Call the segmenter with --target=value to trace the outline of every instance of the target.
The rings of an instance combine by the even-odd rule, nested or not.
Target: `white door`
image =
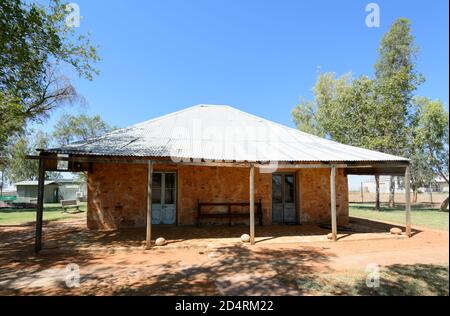
[[[294,174],[272,174],[272,223],[296,223],[297,221],[296,211],[295,190],[295,178]]]
[[[154,172],[152,180],[152,224],[176,224],[176,173],[172,172]]]

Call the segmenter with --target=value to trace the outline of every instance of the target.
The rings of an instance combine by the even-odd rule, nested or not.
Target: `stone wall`
[[[124,165],[104,164],[94,164],[92,170],[88,176],[88,207],[87,224],[90,229],[116,229],[122,227],[130,227],[145,226],[147,175],[147,166],[135,164]],[[181,166],[177,167],[156,164],[154,171],[177,171],[177,225],[192,225],[196,224],[197,202],[247,202],[249,198],[249,170],[245,168]],[[297,211],[301,223],[330,221],[330,169],[303,169],[295,172],[297,187]],[[272,216],[271,211],[271,174],[261,173],[255,168],[255,201],[261,200],[263,211],[263,221],[265,225],[270,224]],[[337,174],[336,182],[338,223],[345,224],[348,220],[348,191],[347,178],[341,169]],[[215,222],[219,220],[209,220]]]
[[[88,228],[93,229],[115,229],[122,227],[145,226],[145,215],[147,202],[147,166],[143,165],[109,164],[99,163],[92,166],[92,171],[88,173],[88,201],[87,224]]]
[[[331,205],[330,194],[330,169],[302,169],[297,172],[300,185],[298,186],[300,199],[300,222],[326,222],[330,220]],[[348,180],[342,169],[337,171],[336,176],[336,205],[338,221],[339,226],[348,224]]]

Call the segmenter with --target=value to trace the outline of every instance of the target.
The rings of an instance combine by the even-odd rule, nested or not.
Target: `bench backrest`
[[[231,213],[231,207],[234,206],[250,206],[250,202],[203,202],[197,201],[197,209],[198,215],[202,215],[202,207],[207,206],[213,207],[216,206],[226,206],[227,208],[227,213],[223,214]],[[262,213],[262,205],[261,200],[258,201],[253,204],[256,206],[255,211],[255,213],[259,214]]]
[[[62,200],[60,201],[62,206],[66,206],[77,205],[77,201],[75,200]]]

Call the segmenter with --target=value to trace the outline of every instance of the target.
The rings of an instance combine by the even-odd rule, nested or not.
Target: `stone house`
[[[254,236],[255,203],[259,203],[263,225],[290,223],[313,223],[332,222],[335,232],[337,224],[345,225],[348,221],[348,188],[347,175],[352,174],[381,174],[403,176],[409,169],[409,163],[407,159],[361,148],[349,146],[308,134],[227,106],[215,105],[198,105],[122,129],[116,130],[100,137],[58,148],[42,149],[38,158],[41,162],[41,172],[61,169],[59,162],[66,161],[66,171],[87,171],[88,209],[87,224],[90,229],[119,229],[123,227],[133,227],[146,226],[148,235],[152,225],[197,225],[199,220],[199,203],[211,203],[210,208],[205,209],[206,214],[225,213],[230,212],[227,203],[246,203],[239,212],[247,212],[248,217],[232,219],[211,216],[201,219],[207,224],[240,223],[249,224]]]

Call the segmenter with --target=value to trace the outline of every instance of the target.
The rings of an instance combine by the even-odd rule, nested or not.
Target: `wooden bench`
[[[250,203],[246,202],[202,202],[198,201],[197,216],[197,226],[200,226],[201,219],[206,218],[223,218],[227,219],[230,227],[232,223],[232,220],[237,218],[242,219],[249,219],[249,209]],[[255,203],[255,219],[258,220],[260,225],[263,226],[262,219],[262,204],[260,199],[259,201]],[[217,212],[205,212],[201,208],[208,207],[216,207],[219,206],[226,206],[226,212],[219,213]],[[245,212],[233,210],[233,207],[248,207],[247,211]]]
[[[63,209],[63,213],[66,213],[68,208],[76,208],[76,212],[80,212],[79,207],[79,206],[76,200],[61,200],[61,205]]]

